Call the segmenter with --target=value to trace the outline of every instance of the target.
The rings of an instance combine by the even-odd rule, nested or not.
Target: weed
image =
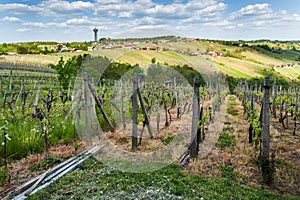
[[[166,138],[161,139],[162,143],[165,145],[167,145],[172,142],[175,136],[169,136]]]
[[[274,161],[275,165],[288,168],[289,168],[293,166],[289,163],[283,160],[279,159],[274,159]]]
[[[229,133],[224,132],[219,136],[218,140],[219,144],[220,142],[221,148],[228,148],[232,149],[234,148],[234,144],[235,136],[231,135],[227,134]]]
[[[6,181],[8,174],[9,176],[9,171],[5,169],[0,169],[0,185],[4,184]]]
[[[234,166],[229,165],[225,164],[223,165],[219,165],[218,168],[220,170],[221,174],[222,177],[232,181],[236,180],[236,177],[234,173]]]
[[[79,144],[76,142],[74,142],[73,145],[74,149],[77,150],[80,148],[80,144]]]
[[[62,162],[62,159],[54,157],[49,157],[37,163],[35,163],[30,166],[30,170],[33,171],[35,171],[43,169],[48,169],[48,168],[53,166]]]

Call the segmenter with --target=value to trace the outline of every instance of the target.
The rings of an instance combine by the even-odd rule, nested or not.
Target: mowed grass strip
[[[81,166],[82,170],[66,175],[47,188],[32,195],[27,199],[117,199],[154,199],[152,200],[162,199],[221,199],[294,199],[291,197],[286,197],[274,194],[270,192],[258,189],[254,189],[244,188],[234,183],[235,177],[233,173],[233,169],[229,166],[219,166],[222,172],[222,177],[209,179],[196,175],[183,174],[179,166],[172,164],[157,171],[145,173],[131,173],[123,172],[107,167],[93,159],[90,159]]]

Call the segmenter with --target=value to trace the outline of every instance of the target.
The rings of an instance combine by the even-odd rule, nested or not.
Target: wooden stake
[[[137,90],[138,88],[137,75],[135,72],[133,75],[133,86],[132,103],[132,115],[133,113],[132,122],[132,151],[135,152],[137,151],[138,139],[137,127],[138,123],[138,107]]]
[[[194,93],[192,109],[193,109],[192,120],[191,140],[190,151],[191,158],[196,158],[198,153],[197,150],[197,134],[199,118],[199,89],[200,85],[199,80],[199,76],[196,76],[194,80]]]

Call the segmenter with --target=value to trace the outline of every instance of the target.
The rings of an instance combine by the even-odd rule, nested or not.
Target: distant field
[[[297,79],[300,75],[300,66],[296,66],[298,67],[288,68],[282,68],[278,67],[274,68],[275,70],[276,71],[283,75],[292,79]]]
[[[280,64],[288,63],[290,61],[286,60],[283,60],[268,56],[264,54],[261,54],[255,51],[250,51],[248,50],[241,53],[244,57],[245,55],[245,60],[246,60],[258,63],[262,63],[267,65]]]
[[[128,50],[119,48],[113,49],[106,49],[89,52],[88,51],[59,53],[44,55],[43,54],[27,55],[0,56],[0,62],[12,62],[41,66],[46,66],[51,63],[54,64],[58,62],[62,56],[65,60],[72,57],[72,56],[87,53],[93,56],[105,56],[122,62],[126,62],[132,64],[137,64],[141,66],[150,64],[152,59],[155,58],[156,62],[163,63],[167,63],[171,65],[182,65],[186,64],[198,70],[200,73],[207,74],[215,73],[217,71],[240,78],[245,78],[258,77],[262,76],[261,71],[265,69],[269,70],[271,65],[278,65],[290,63],[295,63],[295,56],[300,55],[300,51],[294,50],[290,50],[294,47],[300,49],[300,44],[270,43],[266,42],[251,44],[254,45],[269,45],[270,48],[283,48],[284,50],[280,53],[275,53],[270,50],[268,51],[260,47],[254,47],[237,45],[235,46],[226,45],[222,42],[202,40],[186,41],[169,41],[167,42],[163,40],[153,42],[151,40],[143,42],[135,44],[140,48],[144,47],[157,46],[163,49],[169,49],[173,50],[180,49],[184,51],[194,52],[196,51],[203,55],[207,51],[219,51],[223,53],[223,57],[191,56],[174,52],[143,50]],[[300,67],[294,68],[275,68],[275,71],[288,78],[295,79],[300,75]]]
[[[249,75],[243,72],[230,67],[225,66],[220,64],[221,63],[216,63],[216,65],[219,71],[225,74],[233,76],[239,78],[246,78],[248,79],[252,77],[252,76]]]
[[[60,57],[64,57],[64,59],[66,59],[71,57],[76,54],[72,53],[59,53],[61,54],[55,53],[57,54],[49,54],[45,55],[41,54],[28,54],[8,55],[4,55],[0,56],[0,62],[6,62],[15,63],[13,62],[24,64],[42,66],[46,66],[49,64],[53,64],[58,63],[58,62],[60,59]]]
[[[229,57],[211,57],[212,60],[218,63],[220,63],[224,64],[227,68],[232,69],[229,71],[234,71],[234,74],[230,74],[232,75],[236,74],[238,71],[243,74],[247,74],[248,76],[255,77],[261,76],[258,71],[262,69],[267,68],[267,66],[262,65],[248,61],[244,60],[237,59]]]

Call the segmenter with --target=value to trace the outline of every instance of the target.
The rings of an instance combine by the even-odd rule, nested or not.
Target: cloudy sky
[[[177,35],[191,37],[214,39],[236,40],[241,39],[247,40],[254,39],[259,39],[300,40],[300,0],[294,0],[183,0],[79,0],[0,0],[0,42],[43,41],[89,41],[93,39],[93,33],[92,29],[96,26],[99,30],[99,37],[109,37],[113,38],[167,35]]]

